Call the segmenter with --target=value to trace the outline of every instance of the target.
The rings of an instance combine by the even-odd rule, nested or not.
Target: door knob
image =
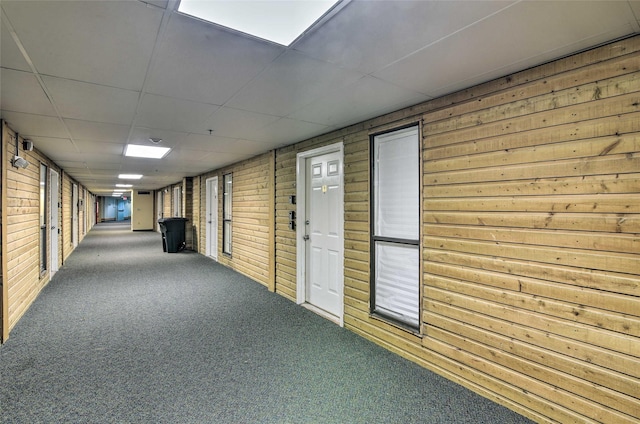
[[[303,238],[304,241],[308,241],[310,239],[309,235],[304,235]]]

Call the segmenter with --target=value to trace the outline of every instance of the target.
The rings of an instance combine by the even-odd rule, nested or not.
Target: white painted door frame
[[[218,177],[217,176],[206,179],[206,209],[205,213],[206,225],[206,256],[210,257],[217,261],[218,257],[217,253],[218,241]]]
[[[50,172],[50,188],[49,199],[50,221],[50,279],[59,269],[59,255],[58,257],[59,238],[59,175],[55,170],[51,169]]]
[[[157,221],[163,218],[163,213],[164,213],[163,209],[164,205],[163,198],[164,195],[162,191],[157,191],[155,192],[156,198],[156,217],[157,219],[155,224],[156,226],[157,232],[161,232],[161,229],[159,224]]]
[[[72,244],[74,248],[78,246],[78,233],[79,229],[78,222],[78,215],[79,211],[78,204],[79,200],[78,185],[74,183],[72,186],[72,229],[71,227],[72,233]]]
[[[302,304],[306,303],[307,284],[306,277],[307,265],[306,260],[307,256],[306,253],[307,244],[304,239],[306,228],[305,222],[306,218],[307,178],[307,159],[329,153],[339,152],[340,158],[340,163],[344,164],[344,147],[342,142],[299,153],[297,154],[296,171],[296,233],[297,285],[296,300],[297,304]],[[340,198],[338,215],[343,218],[340,222],[339,236],[341,248],[339,254],[339,270],[340,274],[338,278],[341,283],[338,288],[338,293],[340,300],[339,313],[338,318],[340,327],[344,324],[344,167],[342,164],[340,174]]]

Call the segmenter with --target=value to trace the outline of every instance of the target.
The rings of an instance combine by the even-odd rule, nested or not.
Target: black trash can
[[[164,252],[175,253],[184,249],[186,244],[185,237],[185,225],[187,218],[175,217],[163,218],[158,220],[162,234],[163,250]]]

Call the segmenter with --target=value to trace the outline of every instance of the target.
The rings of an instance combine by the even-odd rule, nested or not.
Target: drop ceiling
[[[157,189],[252,156],[481,83],[623,37],[640,33],[640,1],[346,1],[288,48],[177,13],[178,1],[81,1],[1,1],[0,110],[2,119],[96,195],[111,194],[120,173],[144,173],[144,179],[133,183],[137,189]],[[124,157],[126,143],[151,145],[151,137],[163,139],[161,146],[173,148],[162,160]]]

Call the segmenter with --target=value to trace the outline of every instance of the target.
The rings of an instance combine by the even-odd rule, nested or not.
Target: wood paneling
[[[199,176],[200,183],[196,195],[200,198],[198,210],[197,227],[199,253],[206,254],[206,224],[205,220],[206,204],[206,179],[218,176],[218,261],[268,287],[273,287],[274,270],[275,264],[272,259],[274,226],[273,199],[273,169],[274,165],[273,152],[269,152],[225,168],[213,171]],[[223,185],[223,175],[232,173],[232,255],[222,253],[223,222],[222,217]]]
[[[40,163],[46,165],[48,179],[53,168],[59,175],[59,197],[53,199],[54,207],[58,207],[58,221],[55,225],[60,231],[57,254],[60,265],[70,255],[73,249],[71,238],[71,187],[74,182],[53,162],[36,149],[32,151],[23,151],[20,147],[19,154],[30,163],[26,169],[13,168],[9,160],[3,160],[2,171],[2,326],[2,341],[6,340],[10,331],[26,311],[50,279],[50,234],[47,230],[46,247],[46,270],[41,272],[40,261],[41,256],[40,229]],[[91,213],[90,202],[92,195],[79,185],[79,195],[88,194],[84,196],[84,207],[80,210],[79,229],[79,241],[92,226],[92,220],[86,214]],[[22,143],[21,136],[16,141],[16,134],[3,121],[2,126],[2,158],[12,158],[15,153],[16,142]],[[47,190],[47,223],[51,217],[49,202],[50,194]]]
[[[607,46],[574,57],[579,65],[587,55],[592,63],[570,67],[565,59],[562,72],[552,73],[552,63],[521,73],[522,84],[506,88],[496,80],[494,93],[485,84],[485,94],[423,115],[424,217],[424,280],[423,319],[428,336],[422,345],[489,376],[508,381],[509,389],[495,387],[515,401],[525,393],[531,398],[528,407],[543,415],[545,420],[632,423],[640,418],[640,248],[640,182],[638,178],[640,150],[640,82],[639,38],[625,41],[625,55]]]
[[[48,283],[49,277],[48,272],[40,274],[40,222],[39,217],[40,195],[40,163],[50,164],[37,151],[25,152],[20,149],[20,155],[29,162],[29,166],[25,169],[11,167],[9,160],[2,166],[7,166],[6,173],[6,183],[3,188],[6,211],[4,218],[3,235],[6,243],[3,247],[2,261],[6,264],[6,274],[3,282],[7,287],[7,323],[10,331],[25,312],[43,287]],[[17,138],[15,133],[5,125],[3,129],[4,152],[3,156],[9,158],[15,155],[16,143],[22,143],[22,138]],[[21,218],[15,220],[16,215]]]
[[[640,171],[640,37],[635,37],[541,66],[277,150],[275,169],[275,269],[276,291],[291,300],[296,300],[296,233],[288,228],[289,196],[296,193],[296,153],[340,141],[344,142],[345,240],[345,327],[383,346],[539,422],[638,422],[640,415]],[[416,335],[369,315],[369,134],[422,121],[423,173],[423,262],[422,335]]]

